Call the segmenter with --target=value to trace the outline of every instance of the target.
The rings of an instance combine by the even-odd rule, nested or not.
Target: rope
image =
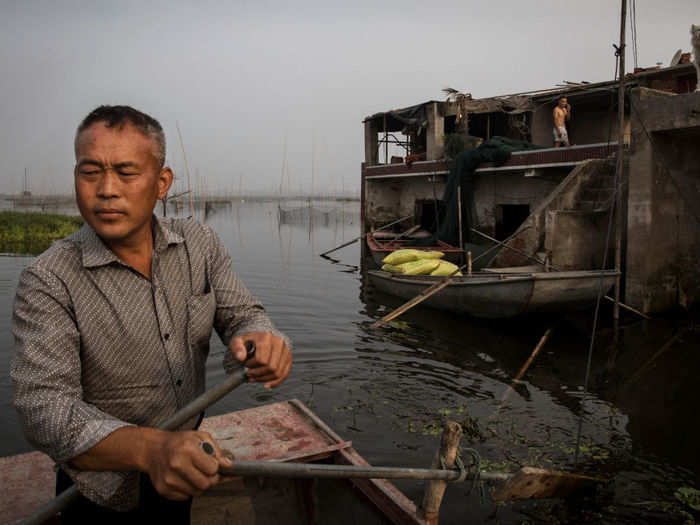
[[[480,498],[483,505],[484,499],[483,484],[481,483],[480,476],[481,470],[480,461],[480,455],[476,449],[470,448],[461,449],[471,456],[472,462],[470,467],[474,469],[474,473],[472,479],[472,481],[466,493],[467,496],[472,492],[478,484],[480,488]],[[461,463],[461,457],[460,460]]]
[[[604,272],[607,265],[608,249],[610,242],[613,220],[617,206],[611,204],[606,235],[605,244],[597,297],[587,358],[581,408],[579,414],[574,460],[574,465],[577,466],[580,449],[583,419],[583,402],[585,402],[588,392],[588,388],[593,354],[601,301],[604,294],[603,283]],[[618,177],[623,168],[622,159],[618,159],[617,165],[613,181],[613,193],[611,197],[613,203],[617,203],[617,195],[620,190]],[[612,45],[615,49],[616,63],[616,77],[618,70],[618,65],[623,51],[618,46]],[[616,213],[620,213],[619,209]]]
[[[465,448],[463,449],[459,449],[455,458],[455,464],[459,473],[459,477],[451,482],[461,483],[465,481],[469,474],[470,469],[474,469],[474,472],[471,478],[471,483],[465,495],[469,495],[477,484],[481,485],[480,472],[481,474],[480,457],[478,451],[472,448]],[[461,456],[462,450],[471,456],[472,461],[469,467],[465,466]],[[442,470],[453,470],[447,467],[445,458],[441,454],[440,459],[440,466]],[[481,488],[482,504],[483,502],[483,486]]]
[[[631,0],[630,19],[631,33],[632,37],[633,49],[633,58],[635,70],[638,66],[638,42],[637,33],[636,10],[636,0]]]

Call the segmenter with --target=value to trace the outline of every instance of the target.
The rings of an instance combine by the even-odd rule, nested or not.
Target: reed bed
[[[54,241],[66,237],[82,226],[83,218],[79,216],[72,216],[31,212],[1,211],[0,216],[0,251],[12,253],[25,253],[36,254],[44,250]]]

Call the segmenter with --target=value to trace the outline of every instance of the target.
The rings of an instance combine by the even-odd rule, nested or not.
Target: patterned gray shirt
[[[121,510],[132,508],[138,501],[138,473],[78,471],[66,463],[86,451],[120,427],[128,425],[155,426],[205,390],[205,368],[212,326],[226,346],[234,335],[254,331],[270,332],[282,337],[267,316],[260,302],[249,293],[232,269],[231,259],[213,230],[191,219],[153,219],[154,244],[151,281],[118,259],[87,224],[36,258],[22,273],[15,298],[13,324],[16,351],[10,372],[15,386],[15,405],[29,442],[47,454],[72,477],[84,495],[97,503]],[[230,352],[226,352],[223,365],[228,371],[237,364]],[[194,428],[194,420],[182,428]]]

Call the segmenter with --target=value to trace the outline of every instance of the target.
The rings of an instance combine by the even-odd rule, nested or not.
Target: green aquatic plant
[[[82,226],[83,222],[83,217],[29,212],[3,211],[0,215],[0,250],[7,252],[37,253],[47,248],[54,241],[66,237]]]
[[[700,490],[695,489],[690,487],[681,487],[675,491],[674,496],[681,502],[697,511],[700,511]]]

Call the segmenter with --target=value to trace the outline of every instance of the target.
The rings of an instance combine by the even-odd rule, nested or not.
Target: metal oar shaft
[[[346,479],[350,478],[391,479],[437,480],[455,481],[460,477],[460,471],[417,468],[360,466],[350,465],[336,465],[305,463],[288,463],[249,461],[235,461],[232,467],[221,468],[219,474],[227,476],[250,476],[284,478],[317,478]],[[479,478],[490,481],[503,481],[509,479],[512,475],[504,473],[481,473]],[[466,479],[473,479],[473,474],[468,474]]]
[[[199,396],[163,422],[159,424],[157,428],[164,430],[175,430],[190,419],[198,415],[211,405],[239,386],[247,381],[246,371],[245,368],[241,368],[230,375],[222,382]]]

